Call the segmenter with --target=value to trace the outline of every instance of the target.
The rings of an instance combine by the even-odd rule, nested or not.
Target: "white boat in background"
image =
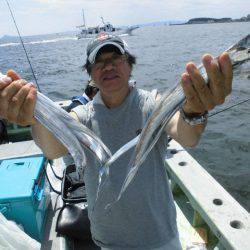
[[[102,32],[115,34],[116,35],[123,35],[128,34],[126,35],[131,35],[133,30],[134,30],[140,27],[137,25],[130,26],[125,28],[121,28],[115,27],[109,22],[105,22],[103,18],[104,17],[101,17],[102,23],[102,25],[98,25],[93,27],[88,27],[87,28],[84,14],[84,10],[82,10],[83,16],[83,24],[79,26],[76,27],[81,31],[76,35],[78,39],[90,38],[93,37]]]

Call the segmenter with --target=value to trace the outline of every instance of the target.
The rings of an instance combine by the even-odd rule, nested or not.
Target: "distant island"
[[[193,18],[184,23],[174,24],[169,24],[172,25],[179,25],[194,24],[198,24],[215,23],[224,23],[241,22],[250,22],[250,14],[249,14],[246,16],[242,17],[238,19],[233,19],[228,17],[222,18],[206,18],[208,17]]]

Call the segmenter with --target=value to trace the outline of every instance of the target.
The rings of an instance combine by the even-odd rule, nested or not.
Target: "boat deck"
[[[63,200],[62,202],[61,196],[51,191],[51,198],[52,202],[49,213],[45,230],[46,234],[42,243],[42,250],[62,250],[66,249],[75,250],[81,249],[92,250],[100,250],[100,248],[95,245],[93,241],[81,241],[62,237],[58,236],[55,230],[56,226],[56,222],[58,217],[59,212],[63,205]],[[53,161],[53,168],[58,176],[62,176],[65,166],[62,157]],[[47,172],[52,185],[56,190],[60,191],[61,187],[61,181],[55,178],[51,168],[47,168]]]
[[[249,239],[250,233],[250,218],[249,214],[227,191],[223,189],[219,183],[202,168],[179,144],[172,140],[167,151],[166,163],[166,167],[171,180],[177,211],[177,223],[183,249],[185,249],[199,245],[206,249],[216,249],[231,249],[248,250],[250,243]],[[81,242],[58,236],[55,230],[58,213],[63,204],[61,198],[55,193],[51,192],[51,203],[48,213],[45,228],[45,235],[41,247],[42,250],[60,250],[71,249],[76,250],[80,249],[93,250],[101,249],[91,242]],[[0,145],[0,162],[5,159],[10,159],[38,155],[42,154],[41,150],[35,145],[34,141],[20,142]],[[57,175],[61,176],[65,167],[62,159],[53,160],[53,167]],[[49,166],[47,172],[54,188],[60,191],[62,182],[55,178]]]
[[[190,221],[193,226],[204,238],[208,240],[208,244],[210,248],[214,245],[219,245],[222,250],[222,246],[226,249],[250,250],[250,242],[249,238],[250,234],[250,215],[201,165],[179,144],[173,140],[172,140],[167,151],[166,162],[167,169],[170,175],[172,188],[175,199],[181,207],[183,212],[188,207],[186,203],[188,202],[192,208],[191,215],[189,211],[186,217],[190,216]]]

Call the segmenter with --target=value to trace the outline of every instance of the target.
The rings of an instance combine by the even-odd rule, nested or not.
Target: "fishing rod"
[[[34,71],[30,60],[28,54],[24,45],[24,43],[20,33],[17,25],[15,19],[14,15],[10,6],[8,0],[5,0],[9,9],[11,16],[15,26],[20,40],[26,56],[28,62],[33,76],[37,86],[39,92],[41,92],[41,90],[36,77]]]
[[[225,108],[209,115],[208,116],[209,118],[213,116],[228,110],[234,107],[249,101],[250,99],[249,97],[248,99],[241,101],[235,104]]]

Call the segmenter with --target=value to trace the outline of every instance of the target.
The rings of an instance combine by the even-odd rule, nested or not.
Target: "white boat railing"
[[[184,149],[176,142],[173,139],[169,144],[166,160],[166,166],[171,179],[171,183],[175,196],[183,192],[188,199],[194,209],[192,226],[197,227],[206,224],[211,231],[207,233],[207,237],[211,237],[211,233],[217,238],[220,245],[227,249],[250,250],[250,215],[202,166]]]

